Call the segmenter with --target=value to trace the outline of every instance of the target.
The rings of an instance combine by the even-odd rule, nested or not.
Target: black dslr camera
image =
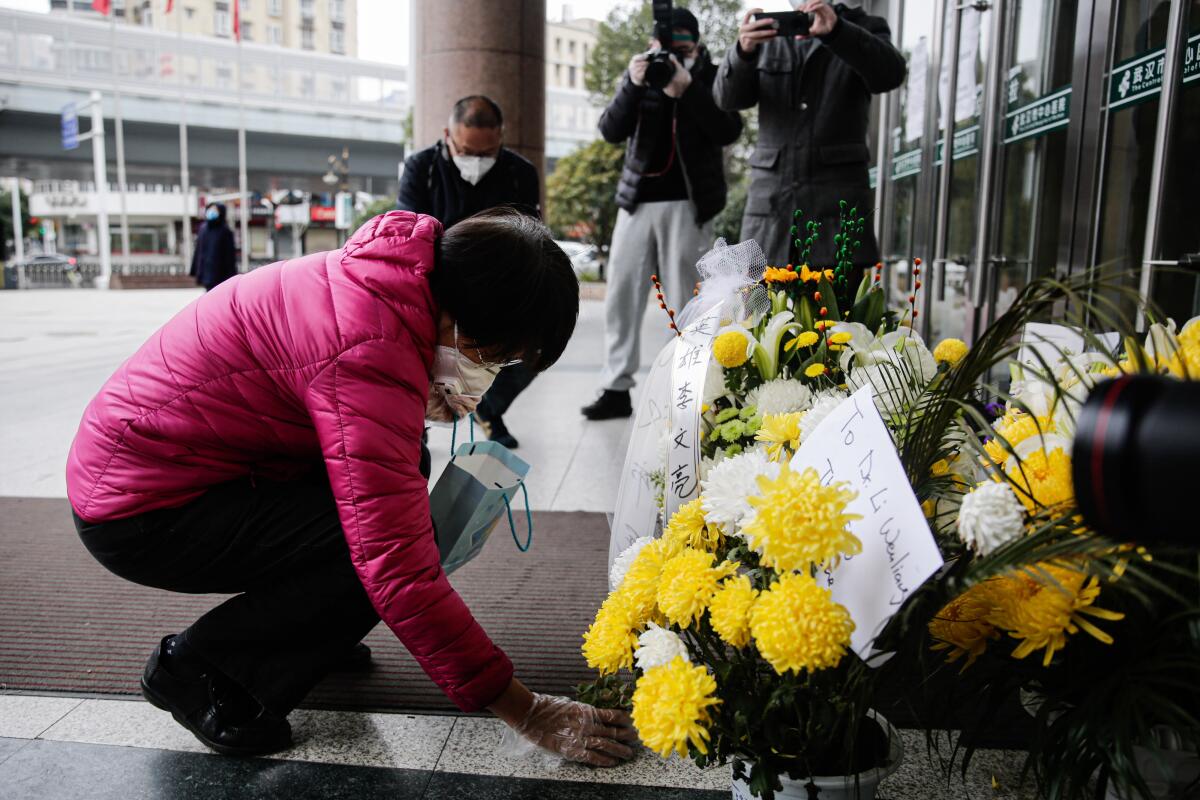
[[[668,85],[674,74],[675,68],[670,59],[671,52],[670,45],[673,39],[672,16],[672,0],[652,0],[652,11],[654,23],[654,37],[660,43],[660,47],[647,53],[648,63],[645,75],[646,84],[656,89],[662,89]]]

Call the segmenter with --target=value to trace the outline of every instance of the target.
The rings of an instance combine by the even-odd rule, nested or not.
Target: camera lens
[[[674,65],[670,62],[668,53],[660,51],[651,54],[645,75],[645,82],[650,86],[657,89],[662,89],[668,85],[674,73]]]
[[[1072,476],[1078,506],[1089,526],[1115,541],[1192,543],[1197,537],[1191,503],[1195,488],[1195,463],[1200,451],[1200,382],[1175,380],[1147,375],[1127,375],[1098,385],[1091,393],[1079,414],[1073,447]]]

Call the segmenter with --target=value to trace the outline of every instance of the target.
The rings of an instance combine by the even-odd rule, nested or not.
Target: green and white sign
[[[921,168],[921,150],[917,149],[894,155],[892,163],[892,180],[894,181],[919,173]]]
[[[955,132],[953,140],[953,157],[955,161],[977,154],[979,149],[980,126],[976,124]],[[921,149],[916,149],[897,154],[893,158],[891,180],[895,181],[918,173],[921,169]],[[945,138],[938,139],[935,165],[941,165],[943,160]]]
[[[1069,122],[1070,109],[1071,87],[1067,86],[1005,113],[1003,142],[1007,144],[1026,138],[1042,135],[1054,130],[1065,127]]]
[[[1116,65],[1110,74],[1109,109],[1111,110],[1152,99],[1161,91],[1163,73],[1165,66],[1165,49],[1160,49],[1139,55]],[[1200,34],[1188,39],[1183,52],[1182,82],[1186,83],[1200,79]]]

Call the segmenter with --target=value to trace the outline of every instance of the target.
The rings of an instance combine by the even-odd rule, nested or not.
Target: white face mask
[[[466,416],[473,412],[497,375],[500,368],[477,363],[454,347],[438,345],[435,356],[432,381],[427,401],[426,418],[438,422],[449,422]],[[457,346],[457,325],[455,325],[455,341]]]
[[[454,155],[453,160],[463,179],[472,185],[476,185],[494,165],[497,159],[493,157],[470,156]]]
[[[686,70],[690,71],[696,62],[696,57],[692,56],[684,59],[682,63]]]

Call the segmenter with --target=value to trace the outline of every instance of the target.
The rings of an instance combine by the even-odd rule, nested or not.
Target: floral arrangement
[[[899,421],[925,385],[949,370],[885,304],[879,266],[849,288],[850,260],[863,220],[844,212],[835,268],[815,271],[800,260],[780,267],[748,266],[739,280],[715,279],[698,290],[724,293],[723,320],[713,339],[701,413],[700,494],[664,521],[661,537],[643,536],[616,557],[610,573],[610,593],[584,637],[583,655],[602,678],[582,691],[583,700],[630,706],[643,743],[660,754],[690,755],[700,765],[731,762],[754,794],[770,797],[783,776],[799,779],[878,767],[888,748],[885,734],[867,715],[876,675],[848,646],[856,623],[818,579],[824,570],[861,551],[858,539],[847,529],[846,504],[855,496],[842,485],[823,486],[814,470],[793,470],[788,464],[802,442],[855,388],[878,383],[886,417]],[[811,223],[793,245],[799,260],[818,232]],[[661,433],[660,510],[670,428]],[[686,327],[690,306],[680,316],[666,308],[673,329]],[[619,675],[630,670],[635,680],[631,692]]]
[[[961,404],[957,413],[959,454],[955,470],[938,461],[946,482],[930,495],[943,508],[945,549],[959,555],[940,581],[927,588],[940,607],[925,623],[927,637],[915,637],[958,672],[964,697],[991,703],[1021,691],[1036,722],[1029,764],[1047,798],[1082,798],[1111,783],[1122,796],[1151,796],[1142,747],[1168,739],[1192,752],[1200,751],[1200,698],[1193,683],[1200,666],[1200,576],[1193,552],[1184,556],[1108,540],[1085,527],[1075,502],[1071,456],[1078,414],[1091,389],[1101,380],[1136,371],[1192,380],[1200,375],[1200,318],[1189,321],[1177,334],[1174,323],[1154,324],[1142,342],[1121,318],[1109,315],[1102,320],[1123,334],[1124,352],[1116,355],[1077,318],[1087,353],[1049,345],[1024,364],[1010,363],[1011,387],[994,416]],[[1033,297],[1067,296],[1097,324],[1097,308],[1075,292],[1079,285],[1047,284],[1030,287],[1008,327],[1026,318]],[[1005,348],[988,355],[965,352],[960,363],[979,373],[1013,355]],[[915,603],[906,610],[914,632],[931,608]],[[977,347],[995,347],[987,332]]]

